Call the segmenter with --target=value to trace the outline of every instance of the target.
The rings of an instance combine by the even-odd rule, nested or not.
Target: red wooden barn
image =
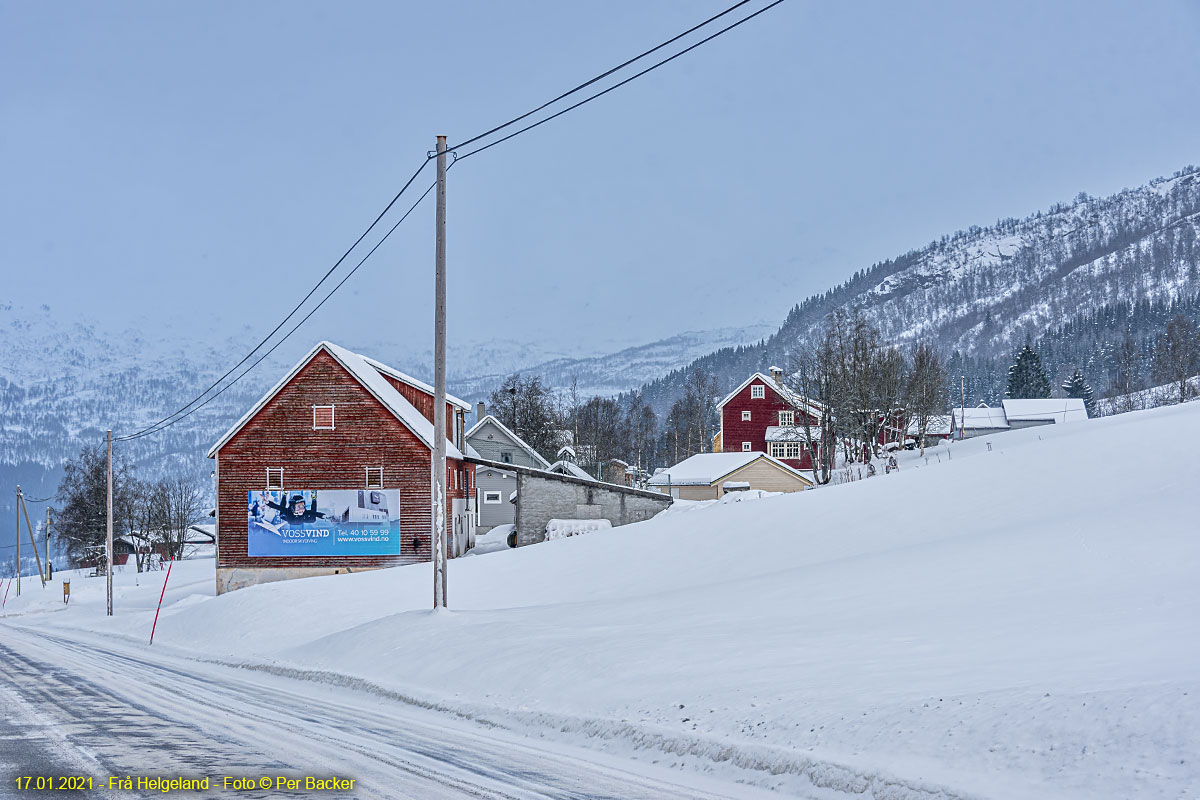
[[[328,342],[318,343],[214,445],[207,455],[215,460],[217,503],[217,590],[218,594],[262,582],[391,566],[430,560],[431,462],[434,440],[432,387],[381,363]],[[445,502],[448,549],[452,557],[473,544],[474,510],[471,506],[475,468],[463,460],[466,402],[447,397],[447,495]]]

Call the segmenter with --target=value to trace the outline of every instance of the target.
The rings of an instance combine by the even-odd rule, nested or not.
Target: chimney
[[[483,420],[485,414],[485,404],[481,401],[477,403],[476,411],[477,415],[477,423]]]
[[[768,370],[778,386],[783,387],[783,369],[772,365]]]

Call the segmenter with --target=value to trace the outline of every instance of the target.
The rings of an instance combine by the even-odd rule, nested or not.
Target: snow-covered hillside
[[[906,345],[921,338],[962,357],[1008,359],[1027,336],[1035,340],[1055,327],[1110,304],[1161,303],[1195,297],[1200,288],[1200,172],[1192,166],[1171,178],[1160,178],[1106,198],[1080,197],[1021,219],[1003,219],[988,227],[975,226],[859,271],[844,284],[796,305],[777,333],[761,346],[714,352],[694,364],[717,378],[723,390],[737,386],[748,373],[775,364],[787,366],[793,353],[815,341],[828,315],[836,309],[861,312],[891,344]],[[685,370],[644,387],[645,397],[656,409],[666,409],[681,393],[688,374]],[[1099,390],[1106,388],[1108,375],[1091,375]],[[999,397],[977,397],[992,402]],[[1119,338],[1122,330],[1109,333]]]
[[[179,328],[161,327],[150,330],[131,319],[104,325],[93,320],[63,320],[50,307],[26,308],[0,303],[0,484],[22,486],[30,497],[46,497],[56,492],[64,460],[77,456],[82,445],[99,445],[108,426],[118,436],[147,426],[177,411],[234,366],[269,329],[261,321],[229,327],[214,319],[211,334],[200,340]],[[762,326],[688,333],[614,353],[598,353],[576,337],[559,337],[540,342],[518,342],[499,337],[483,342],[451,342],[448,355],[450,391],[468,400],[485,399],[510,371],[532,371],[545,377],[549,385],[564,389],[576,378],[581,395],[618,393],[635,387],[716,348],[753,342],[770,332]],[[207,486],[211,465],[203,455],[220,433],[243,414],[315,340],[305,336],[313,321],[232,387],[178,423],[155,435],[120,444],[117,449],[139,466],[144,476],[180,471]],[[432,376],[430,352],[390,341],[345,343],[415,375]],[[0,514],[13,514],[12,491],[0,494]],[[12,531],[0,529],[0,548],[12,544]]]
[[[579,358],[562,358],[536,363],[525,363],[520,369],[524,374],[541,376],[547,386],[561,391],[569,389],[574,384],[579,397],[612,396],[637,387],[716,349],[749,345],[761,341],[774,332],[775,326],[760,325],[685,332],[660,341],[623,349],[615,353]],[[461,378],[455,382],[455,388],[465,398],[483,399],[504,380],[505,373],[497,372],[493,374]]]
[[[1200,402],[1065,425],[1023,430],[931,448],[927,460],[909,454],[899,472],[809,492],[665,513],[649,522],[450,563],[450,613],[428,612],[430,573],[425,565],[260,586],[212,598],[211,562],[183,562],[154,644],[272,672],[374,691],[384,704],[402,697],[547,738],[560,737],[632,757],[727,775],[804,797],[915,798],[1180,798],[1193,796],[1200,782],[1200,641],[1195,634],[1200,612],[1200,540],[1196,535]],[[115,619],[104,619],[101,580],[79,580],[69,608],[27,582],[21,602],[8,601],[5,623],[146,637],[158,581],[122,574]]]

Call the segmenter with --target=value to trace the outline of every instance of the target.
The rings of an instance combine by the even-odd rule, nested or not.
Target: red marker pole
[[[8,593],[8,589],[11,588],[12,580],[10,577],[6,583],[3,602],[0,602],[0,608],[2,608],[6,603]]]
[[[165,590],[173,563],[173,557],[168,564],[167,576],[165,576],[163,588],[160,594],[160,598],[153,625],[149,643],[152,645],[154,633],[155,631],[163,597],[165,596]]]

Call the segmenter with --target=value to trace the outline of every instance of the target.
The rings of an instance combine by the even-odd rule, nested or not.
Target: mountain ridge
[[[1005,359],[1024,339],[1041,337],[1056,325],[1103,304],[1174,301],[1200,290],[1200,169],[1190,166],[1173,175],[1099,199],[1080,193],[1071,204],[1059,203],[1021,219],[1006,218],[989,227],[973,226],[857,272],[842,284],[795,305],[780,328],[761,344],[714,351],[638,390],[661,415],[682,393],[686,376],[697,368],[714,375],[722,392],[738,384],[749,373],[776,364],[786,368],[796,352],[814,342],[828,314],[838,307],[860,313],[880,330],[885,340],[904,347],[923,337],[958,359]],[[1000,399],[980,394],[975,401]]]

